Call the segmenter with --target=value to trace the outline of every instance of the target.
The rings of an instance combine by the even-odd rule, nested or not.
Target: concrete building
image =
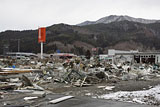
[[[139,52],[138,50],[124,51],[112,49],[110,49],[109,48],[108,53],[107,57],[112,59],[112,63],[117,62],[131,62],[135,63],[133,62],[140,63],[148,63],[152,64],[155,63],[160,63],[160,52]]]

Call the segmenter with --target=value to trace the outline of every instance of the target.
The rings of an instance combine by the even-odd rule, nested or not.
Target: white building
[[[109,49],[108,52],[108,56],[111,57],[112,61],[112,63],[117,62],[127,62],[125,61],[130,62],[145,63],[160,63],[160,52],[139,52],[138,50],[124,51],[112,49]],[[101,55],[99,56],[103,56],[105,55]]]

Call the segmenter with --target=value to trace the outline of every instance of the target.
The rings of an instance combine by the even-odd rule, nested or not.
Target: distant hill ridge
[[[88,22],[87,25],[80,26],[74,25],[61,24],[57,24],[47,27],[46,28],[46,35],[47,35],[45,44],[44,45],[44,53],[53,53],[57,51],[58,50],[60,50],[60,52],[69,52],[74,53],[78,55],[84,55],[87,51],[88,50],[92,51],[92,47],[93,48],[97,47],[99,55],[101,53],[107,53],[108,49],[128,50],[151,51],[156,51],[160,50],[160,25],[159,20],[149,20],[137,18],[133,18],[128,16],[120,16],[110,15],[112,16],[105,17],[95,22]],[[40,45],[38,42],[38,30],[26,30],[22,31],[10,31],[0,32],[0,54],[4,54],[3,53],[6,49],[7,45],[10,52],[16,52],[18,49],[18,40],[20,40],[20,51],[23,52],[28,52],[39,53],[40,51]]]
[[[94,21],[86,21],[76,25],[81,26],[83,26],[87,25],[96,24],[102,23],[107,24],[113,22],[126,21],[124,20],[129,21],[136,22],[140,23],[147,24],[153,23],[160,22],[160,20],[153,20],[140,18],[136,18],[125,15],[119,15],[121,16],[115,15],[112,15],[105,17],[98,19],[100,20]]]

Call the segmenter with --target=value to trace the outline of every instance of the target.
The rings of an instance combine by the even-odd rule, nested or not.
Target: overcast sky
[[[6,30],[22,30],[37,29],[37,28],[42,26],[44,27],[49,26],[54,24],[63,23],[70,24],[72,25],[80,23],[87,20],[94,21],[100,18],[111,15],[127,15],[138,18],[155,19],[160,19],[160,0],[0,0],[0,32]]]

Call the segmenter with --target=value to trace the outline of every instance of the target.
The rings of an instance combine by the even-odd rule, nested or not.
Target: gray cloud
[[[151,19],[160,19],[160,15],[158,12],[160,9],[160,1],[158,0],[0,0],[0,31],[8,30],[12,29],[13,30],[36,29],[40,26],[48,26],[54,24],[60,23],[75,24],[80,23],[86,20],[96,20],[102,17],[104,17],[110,15],[128,15],[133,17],[137,17]]]

